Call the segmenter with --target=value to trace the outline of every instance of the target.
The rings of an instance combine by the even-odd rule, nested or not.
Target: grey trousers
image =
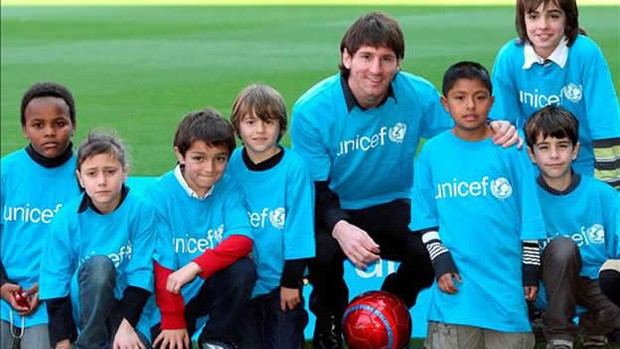
[[[548,307],[542,318],[544,328],[543,333],[547,341],[554,339],[560,339],[574,342],[579,332],[579,326],[586,335],[606,335],[620,328],[620,308],[610,302],[608,298],[603,295],[596,279],[591,279],[579,276],[582,265],[580,250],[571,238],[560,237],[553,240],[546,246],[541,259],[542,281],[546,291]],[[587,309],[585,313],[581,314],[578,327],[573,321],[578,305]]]
[[[16,348],[27,349],[50,349],[51,347],[49,341],[48,328],[47,324],[42,324],[25,328],[23,336],[19,341],[20,345]],[[11,332],[11,326],[8,321],[0,320],[0,349],[12,349],[16,340]],[[13,332],[18,335],[20,330],[21,320],[15,320]]]
[[[454,325],[430,321],[428,325],[428,330],[427,337],[424,344],[424,348],[429,349],[532,349],[535,345],[535,339],[533,333],[529,332],[502,332],[476,327],[461,325]]]

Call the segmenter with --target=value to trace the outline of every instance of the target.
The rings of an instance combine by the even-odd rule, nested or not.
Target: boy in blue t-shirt
[[[246,313],[242,348],[275,349],[298,349],[304,346],[304,329],[308,321],[301,290],[303,274],[309,259],[315,256],[314,225],[314,186],[303,160],[290,150],[277,144],[286,130],[287,122],[285,104],[280,94],[274,89],[265,85],[250,85],[241,91],[233,104],[231,120],[237,134],[243,141],[244,147],[236,149],[231,158],[227,171],[240,185],[248,202],[248,215],[255,234],[253,255],[257,262],[258,280],[254,288],[252,301]]]
[[[0,196],[2,215],[0,222],[0,291],[2,299],[0,303],[0,349],[15,348],[14,342],[22,341],[16,348],[39,349],[49,349],[48,317],[45,305],[39,301],[39,272],[43,245],[51,223],[62,206],[70,199],[80,193],[74,173],[75,163],[71,140],[76,128],[75,100],[67,88],[55,82],[39,82],[31,86],[24,94],[21,101],[21,124],[23,133],[29,141],[29,146],[1,158],[1,185]]]
[[[512,148],[499,148],[492,143],[487,116],[493,102],[490,78],[485,68],[475,62],[459,62],[450,67],[444,74],[442,103],[455,121],[455,127],[427,141],[416,161],[413,190],[410,230],[422,232],[422,239],[429,252],[437,280],[432,289],[432,295],[428,318],[430,322],[426,344],[430,348],[456,349],[461,348],[533,348],[534,338],[528,321],[526,299],[533,300],[536,296],[538,283],[539,251],[537,239],[544,238],[544,225],[536,197],[532,166],[525,152]]]
[[[570,111],[555,106],[548,106],[534,113],[524,125],[529,154],[540,170],[537,190],[547,230],[547,242],[541,259],[542,281],[546,295],[547,308],[542,318],[543,332],[550,348],[572,348],[580,329],[572,322],[578,305],[586,308],[586,312],[580,315],[579,324],[584,333],[584,345],[598,343],[605,344],[605,336],[620,327],[620,309],[603,295],[597,281],[599,271],[607,258],[619,258],[617,217],[619,208],[617,193],[609,186],[598,180],[588,176],[582,176],[570,167],[578,154],[580,146],[578,139],[579,123]]]
[[[151,332],[155,347],[166,348],[177,348],[190,347],[190,339],[205,317],[209,317],[198,339],[200,348],[234,348],[239,334],[238,327],[241,315],[250,299],[256,279],[256,268],[254,262],[247,257],[253,247],[253,236],[243,195],[235,180],[225,173],[229,158],[235,147],[234,131],[229,122],[213,109],[206,109],[186,115],[179,124],[174,137],[174,151],[179,164],[173,170],[165,174],[146,190],[146,196],[157,203],[156,210],[162,228],[156,245],[155,262],[155,295],[158,309],[154,309]]]
[[[529,116],[539,109],[549,105],[561,106],[572,113],[581,123],[578,136],[581,149],[573,163],[573,168],[583,176],[595,176],[620,191],[620,107],[609,67],[600,47],[579,28],[577,0],[572,0],[516,0],[515,19],[518,38],[510,40],[498,51],[493,70],[493,81],[496,101],[491,112],[491,117],[511,121],[521,128]]]
[[[78,150],[76,176],[85,193],[67,203],[54,220],[43,251],[40,278],[41,299],[46,299],[50,321],[49,326],[50,343],[56,349],[70,349],[72,340],[76,349],[141,348],[148,348],[148,317],[142,313],[153,289],[153,266],[152,261],[156,232],[155,212],[151,204],[124,185],[128,172],[124,145],[114,136],[91,132]]]

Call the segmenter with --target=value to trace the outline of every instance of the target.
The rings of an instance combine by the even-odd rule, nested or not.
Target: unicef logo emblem
[[[278,229],[282,229],[284,228],[285,220],[285,209],[281,207],[277,208],[269,213],[269,219],[271,223],[274,227]]]
[[[501,177],[492,181],[490,187],[492,195],[498,199],[504,199],[509,197],[512,193],[512,189],[511,185],[507,179]]]
[[[389,139],[393,142],[398,143],[402,143],[404,140],[406,133],[407,129],[407,125],[403,123],[397,123],[394,127],[390,128],[389,133]]]
[[[594,224],[594,225],[587,229],[586,233],[590,241],[597,244],[600,244],[604,242],[605,233],[604,228],[602,225],[598,224]]]
[[[577,85],[573,83],[570,83],[563,88],[563,92],[566,98],[572,102],[576,103],[580,101],[582,98],[582,87],[581,85]]]

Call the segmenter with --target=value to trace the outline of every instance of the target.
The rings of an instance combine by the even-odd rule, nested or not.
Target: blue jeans
[[[238,339],[238,327],[242,314],[250,300],[252,291],[257,278],[255,262],[248,258],[243,258],[226,268],[216,273],[205,280],[197,295],[188,302],[185,307],[185,316],[188,333],[191,337],[196,330],[197,320],[208,315],[209,318],[199,337],[200,343],[210,340],[237,343]],[[155,339],[161,331],[160,323],[151,328],[151,338]]]
[[[243,332],[243,341],[238,344],[241,349],[299,349],[304,347],[304,329],[308,322],[308,314],[304,307],[303,301],[297,305],[295,309],[283,312],[280,308],[280,286],[268,293],[257,297],[252,300],[246,311],[241,328]]]
[[[117,327],[120,323],[120,319],[116,310],[119,301],[115,299],[116,270],[111,260],[106,256],[99,255],[88,258],[78,270],[78,274],[80,313],[79,324],[80,332],[74,345],[76,349],[86,348],[91,349],[109,349],[112,345],[113,340]],[[148,345],[146,339],[136,330],[143,344]]]

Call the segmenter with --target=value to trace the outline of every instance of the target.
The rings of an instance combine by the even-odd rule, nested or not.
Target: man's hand
[[[338,242],[348,259],[357,267],[365,270],[369,264],[376,262],[380,258],[379,254],[380,252],[379,247],[369,235],[363,230],[341,219],[334,227],[332,235]]]
[[[537,298],[538,290],[538,286],[524,286],[525,298],[529,301],[533,301]]]
[[[160,334],[156,338],[153,343],[153,348],[154,348],[161,344],[160,349],[190,349],[190,338],[186,328],[182,329],[167,329],[162,330]]]
[[[200,267],[194,262],[190,262],[185,266],[169,275],[167,280],[166,289],[170,292],[175,294],[179,294],[182,287],[186,284],[190,282],[202,271]]]
[[[21,314],[28,311],[30,309],[26,306],[22,305],[21,306],[16,297],[17,294],[23,294],[23,288],[19,285],[11,283],[4,283],[0,288],[0,295],[6,302],[10,304],[12,308]]]
[[[123,319],[114,337],[113,345],[113,349],[147,349],[144,345],[140,340],[132,325],[125,319]]]
[[[299,289],[288,288],[284,287],[280,287],[280,309],[284,312],[288,310],[292,310],[301,302],[301,298]]]
[[[438,281],[437,281],[439,289],[444,292],[448,294],[455,294],[459,291],[454,282],[453,277],[459,284],[463,283],[458,273],[445,273],[439,277]]]
[[[492,140],[497,145],[502,145],[505,149],[516,144],[518,149],[521,149],[523,145],[523,139],[520,138],[515,126],[514,126],[507,121],[501,120],[495,120],[490,123],[490,127],[494,133]]]
[[[66,339],[59,342],[57,342],[54,348],[57,349],[71,349],[70,339]]]

